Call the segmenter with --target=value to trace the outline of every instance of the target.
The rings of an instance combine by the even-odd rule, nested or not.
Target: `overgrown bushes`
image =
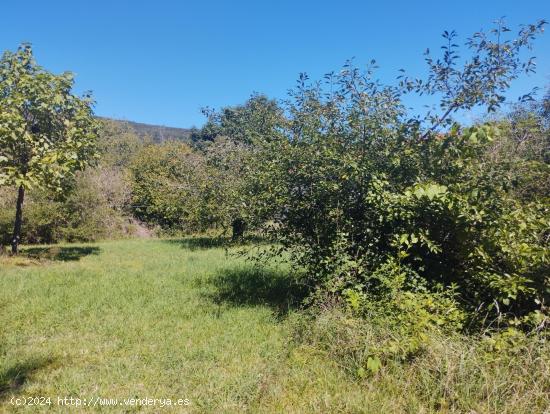
[[[362,72],[348,62],[341,72],[328,74],[323,82],[312,82],[303,74],[288,100],[280,103],[255,94],[245,104],[216,111],[207,110],[208,120],[204,128],[194,131],[191,144],[169,141],[157,146],[139,139],[127,128],[105,121],[98,145],[102,156],[97,167],[79,174],[72,190],[63,196],[34,193],[27,216],[26,241],[87,240],[118,235],[128,231],[124,217],[131,214],[168,232],[233,231],[233,239],[241,238],[245,230],[259,233],[272,242],[272,254],[286,258],[305,275],[301,281],[312,290],[311,303],[333,297],[359,314],[368,315],[374,305],[396,316],[396,330],[410,314],[418,322],[417,331],[434,326],[474,332],[489,328],[543,331],[548,326],[549,280],[550,274],[548,190],[550,186],[548,100],[516,106],[510,115],[463,127],[453,118],[480,106],[494,112],[505,100],[510,83],[524,73],[534,71],[534,61],[523,54],[543,30],[546,21],[521,27],[516,37],[507,38],[510,31],[501,21],[491,33],[478,32],[466,41],[467,53],[458,54],[455,32],[445,32],[441,58],[426,54],[428,74],[424,80],[402,75],[396,85],[385,85],[374,79],[375,62]],[[422,117],[405,108],[406,94],[430,95],[440,106]],[[534,99],[528,93],[522,100]]]
[[[65,197],[43,190],[30,191],[25,205],[25,213],[23,217],[22,238],[23,243],[35,244],[54,243],[62,241],[91,241],[109,238],[126,237],[133,233],[133,226],[121,208],[125,203],[127,184],[123,183],[126,179],[120,176],[116,172],[96,169],[89,169],[77,174],[71,189]],[[11,188],[1,189],[0,206],[0,233],[4,244],[9,243],[13,226],[16,191]]]
[[[137,217],[145,221],[159,225],[166,231],[204,232],[214,228],[224,235],[231,230],[235,239],[243,235],[249,213],[246,207],[250,196],[246,193],[245,182],[250,170],[253,152],[250,147],[238,142],[219,136],[208,142],[203,142],[200,149],[194,149],[181,142],[169,141],[159,145],[150,145],[143,148],[134,158],[130,168],[132,175],[132,208]]]
[[[191,199],[197,199],[201,190],[198,181],[194,179],[193,174],[200,168],[201,158],[191,152],[190,147],[185,144],[177,142],[168,142],[160,145],[148,146],[141,150],[133,161],[130,168],[133,176],[132,193],[132,206],[137,217],[143,220],[154,223],[166,228],[184,230],[187,223],[185,219],[192,214],[185,206],[191,205],[196,206],[198,202],[192,203]]]
[[[435,328],[417,332],[414,353],[411,353],[411,338],[406,328],[401,329],[383,317],[365,319],[356,317],[337,308],[325,308],[297,314],[293,320],[294,344],[303,352],[316,353],[321,360],[332,361],[350,377],[361,384],[361,394],[368,403],[364,408],[368,410],[387,412],[460,413],[470,412],[483,413],[520,413],[543,412],[550,404],[550,398],[547,391],[550,386],[549,343],[536,335],[527,337],[510,331],[505,331],[497,335],[461,335],[454,332],[443,332]],[[415,310],[410,320],[419,314]]]
[[[286,106],[287,120],[273,129],[271,135],[257,144],[259,157],[253,185],[266,189],[254,198],[255,216],[263,218],[263,230],[277,245],[273,254],[288,250],[292,261],[306,269],[307,283],[323,297],[326,291],[345,297],[357,307],[367,310],[373,304],[407,315],[417,309],[416,319],[421,321],[423,312],[429,317],[426,323],[467,329],[516,327],[541,330],[548,324],[550,261],[548,241],[550,213],[540,179],[548,180],[547,148],[548,124],[543,115],[531,112],[539,132],[523,137],[525,151],[515,151],[511,158],[495,154],[516,138],[506,122],[494,122],[463,128],[449,117],[454,113],[482,105],[494,110],[503,100],[507,84],[519,75],[522,68],[530,71],[530,62],[522,63],[520,53],[545,24],[522,28],[517,39],[496,43],[478,32],[468,43],[474,53],[459,66],[451,34],[444,35],[449,42],[442,59],[428,58],[430,73],[426,80],[403,80],[399,86],[384,86],[373,80],[371,71],[361,72],[348,64],[340,74],[329,74],[326,83],[311,82],[303,75]],[[441,95],[441,115],[428,114],[424,120],[409,116],[402,103],[403,95],[412,91]],[[541,166],[533,176],[518,178],[517,169],[525,167],[530,162]],[[506,53],[501,60],[494,60],[499,47]],[[430,303],[446,307],[438,312]],[[495,35],[505,30],[500,25]]]

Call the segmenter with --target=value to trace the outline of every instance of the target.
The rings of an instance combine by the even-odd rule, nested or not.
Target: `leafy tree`
[[[206,125],[201,130],[193,132],[192,139],[195,145],[204,155],[208,172],[205,176],[208,180],[202,200],[203,208],[209,211],[209,222],[222,227],[225,231],[231,226],[233,240],[242,238],[246,228],[261,218],[251,214],[251,205],[265,189],[257,185],[255,177],[257,170],[256,155],[259,150],[266,150],[265,146],[270,144],[271,140],[281,138],[280,131],[286,120],[282,109],[278,103],[261,94],[253,94],[243,105],[222,108],[219,112],[208,108],[203,111],[208,118]]]
[[[160,145],[147,146],[134,158],[131,169],[133,175],[132,202],[135,214],[143,220],[157,224],[167,229],[176,229],[188,231],[203,231],[214,228],[222,229],[224,233],[232,227],[234,238],[240,238],[243,234],[247,210],[245,182],[249,169],[251,152],[249,147],[219,136],[204,147],[202,151],[192,151],[186,144],[175,142],[167,142]]]
[[[139,219],[157,224],[166,229],[193,230],[194,218],[196,214],[196,206],[200,205],[199,200],[201,189],[200,182],[205,180],[196,180],[196,175],[203,172],[203,158],[198,154],[193,153],[190,147],[183,143],[175,141],[168,141],[158,145],[150,145],[143,148],[134,158],[130,166],[132,174],[132,205],[134,213]]]
[[[127,168],[130,164],[133,158],[144,146],[153,143],[150,139],[139,137],[133,128],[127,123],[102,118],[97,145],[100,158],[99,162],[100,166],[112,167],[120,169]]]
[[[506,99],[505,95],[513,81],[523,74],[535,73],[536,64],[534,57],[524,58],[524,51],[532,49],[533,42],[538,34],[542,33],[547,23],[544,19],[532,24],[522,26],[515,37],[507,37],[506,34],[511,31],[502,19],[496,22],[496,26],[488,33],[481,31],[474,33],[465,43],[472,53],[470,58],[462,60],[459,54],[459,45],[455,43],[457,36],[456,31],[442,33],[445,43],[442,47],[443,53],[442,58],[434,58],[428,48],[425,53],[429,74],[428,79],[413,79],[400,75],[400,86],[405,91],[439,96],[439,113],[430,111],[426,117],[431,126],[422,134],[424,138],[441,126],[449,126],[453,123],[452,115],[462,110],[469,110],[477,106],[485,106],[489,112],[497,110]],[[533,90],[519,98],[524,102],[532,100]]]
[[[208,224],[223,228],[224,233],[231,227],[233,241],[243,238],[247,223],[251,220],[249,207],[252,196],[249,183],[254,177],[254,148],[234,140],[221,136],[215,139],[204,151],[206,174],[202,174],[206,181],[201,199],[202,209],[208,211]]]
[[[492,143],[486,156],[495,169],[506,170],[502,173],[506,176],[512,190],[516,196],[525,202],[530,202],[550,196],[550,119],[544,112],[545,99],[515,106],[510,113],[495,122],[500,132],[500,137]]]
[[[463,128],[452,119],[460,111],[483,105],[491,112],[502,104],[509,84],[523,72],[533,71],[533,59],[521,60],[522,52],[542,30],[544,21],[521,28],[516,39],[503,40],[508,29],[499,23],[493,37],[478,32],[466,43],[472,52],[471,57],[459,60],[453,33],[446,33],[442,59],[428,58],[429,75],[426,80],[403,78],[398,85],[383,85],[374,79],[374,64],[363,73],[348,63],[339,74],[328,74],[324,82],[311,83],[303,74],[285,107],[289,119],[258,145],[256,183],[265,190],[254,201],[255,216],[263,219],[263,230],[276,242],[274,252],[289,251],[291,259],[305,268],[310,286],[349,299],[351,292],[365,304],[387,297],[403,297],[389,292],[405,292],[419,294],[444,290],[455,293],[463,308],[471,311],[472,319],[494,316],[498,322],[506,315],[519,318],[516,323],[538,324],[549,300],[548,208],[537,196],[532,204],[525,204],[514,194],[510,172],[518,165],[490,162],[489,153],[503,135],[493,124]],[[402,102],[403,95],[412,92],[433,94],[441,98],[439,113],[430,112],[423,118],[410,116]]]
[[[121,171],[112,167],[94,168],[87,167],[85,170],[77,172],[67,185],[62,193],[47,189],[34,188],[25,195],[25,211],[21,234],[21,243],[55,243],[63,241],[94,241],[100,239],[123,237],[132,234],[134,228],[126,215],[130,194],[130,187],[126,174],[122,175]],[[11,232],[13,228],[13,216],[11,210],[17,199],[17,193],[13,191],[13,187],[0,188],[0,244],[11,243]]]
[[[98,125],[93,116],[92,108],[93,102],[89,93],[81,97],[72,94],[73,75],[67,72],[60,75],[54,75],[36,64],[31,46],[25,43],[15,52],[5,52],[0,63],[0,185],[18,187],[18,194],[12,243],[12,252],[17,253],[21,233],[22,211],[26,188],[51,188],[59,192],[63,191],[67,181],[77,170],[81,170],[95,155],[95,147]]]
[[[208,119],[204,127],[197,131],[193,131],[191,138],[194,143],[200,146],[206,142],[212,142],[218,137],[225,137],[242,144],[250,145],[254,145],[259,143],[271,136],[278,127],[284,120],[282,110],[276,101],[270,99],[264,95],[258,94],[254,94],[242,105],[222,108],[220,111],[215,111],[209,108],[204,108],[203,113]]]

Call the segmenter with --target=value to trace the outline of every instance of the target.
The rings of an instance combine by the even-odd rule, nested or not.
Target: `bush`
[[[25,213],[23,217],[22,242],[30,244],[46,244],[64,241],[92,241],[100,239],[123,237],[133,233],[132,226],[124,213],[128,197],[126,179],[121,171],[117,170],[97,169],[90,168],[77,174],[71,189],[64,198],[57,194],[42,190],[29,191],[25,206]],[[11,238],[15,209],[16,190],[10,188],[1,189],[0,206],[0,232],[3,244],[8,244]]]
[[[102,120],[98,145],[98,149],[101,157],[97,165],[78,173],[74,179],[66,180],[66,190],[62,193],[45,190],[31,189],[26,194],[22,240],[23,243],[53,243],[61,241],[91,241],[100,239],[124,237],[134,233],[134,228],[130,214],[130,176],[127,168],[134,156],[145,144],[128,125],[108,120]],[[11,188],[0,188],[0,241],[6,244],[11,241],[15,211],[16,190]]]
[[[192,153],[190,147],[185,144],[177,142],[167,142],[160,145],[152,145],[144,147],[135,157],[130,167],[132,175],[132,211],[141,220],[172,230],[193,230],[191,224],[195,207],[201,204],[197,201],[201,191],[200,183],[193,175],[198,171],[202,171],[203,158],[198,155]]]
[[[294,263],[306,268],[307,282],[311,287],[340,295],[350,291],[367,298],[364,303],[374,302],[392,309],[392,302],[385,297],[389,282],[401,297],[416,301],[420,311],[425,305],[425,295],[453,292],[446,302],[452,314],[457,305],[468,320],[458,325],[471,329],[490,326],[521,326],[527,330],[546,325],[550,292],[549,209],[541,191],[533,191],[527,196],[530,186],[541,189],[535,178],[518,186],[515,170],[536,158],[539,164],[548,167],[537,143],[505,162],[502,156],[495,156],[495,148],[508,146],[509,131],[499,123],[482,124],[466,128],[452,121],[450,114],[480,105],[495,109],[502,100],[509,81],[519,76],[519,53],[542,28],[544,22],[521,30],[517,39],[495,44],[478,32],[468,43],[474,55],[458,68],[452,32],[444,34],[449,42],[442,60],[427,59],[431,73],[426,81],[405,78],[399,86],[384,86],[372,79],[372,70],[362,73],[348,64],[341,73],[327,76],[326,88],[302,76],[287,105],[289,119],[258,145],[257,171],[253,184],[266,190],[254,198],[255,216],[263,218],[263,229],[276,245],[274,255],[286,249]],[[424,120],[408,116],[402,101],[403,94],[411,91],[441,95],[442,115],[428,114]],[[504,44],[509,53],[499,63],[499,72],[495,75],[493,52]],[[537,123],[543,136],[548,133],[547,124]],[[453,318],[442,322],[457,327]]]
[[[63,225],[58,228],[59,239],[70,241],[90,241],[129,236],[133,231],[128,219],[123,214],[129,198],[125,176],[119,170],[89,169],[78,176],[73,190],[63,202],[61,212],[63,219]]]
[[[23,243],[51,243],[57,241],[59,237],[58,229],[61,221],[61,217],[59,213],[62,204],[43,190],[29,191],[25,204],[25,213],[23,217],[23,226],[21,238]],[[8,188],[0,189],[0,231],[2,244],[10,244],[12,235],[15,215],[15,208],[17,193],[15,188]]]
[[[193,151],[186,144],[171,142],[146,147],[134,158],[131,168],[133,178],[132,185],[132,198],[133,210],[137,217],[147,222],[159,225],[167,232],[172,233],[179,231],[188,232],[205,232],[215,228],[225,234],[232,228],[234,238],[242,238],[248,216],[247,202],[248,196],[244,187],[244,178],[248,173],[252,151],[248,146],[220,136],[210,141],[203,142],[200,150]]]

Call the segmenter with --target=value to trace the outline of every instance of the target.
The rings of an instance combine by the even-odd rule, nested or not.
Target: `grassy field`
[[[288,345],[287,304],[281,300],[287,288],[284,272],[275,270],[260,273],[252,270],[244,260],[228,256],[223,248],[204,248],[199,241],[137,240],[110,242],[93,245],[69,245],[45,249],[35,248],[24,250],[25,257],[15,260],[4,260],[0,268],[1,291],[0,296],[0,408],[7,412],[13,411],[12,397],[52,396],[52,407],[25,406],[17,410],[22,412],[51,411],[66,412],[67,408],[57,406],[57,397],[94,398],[152,398],[189,399],[191,405],[170,409],[175,412],[276,412],[283,409],[314,412],[318,410],[329,412],[340,390],[331,390],[330,384],[340,382],[329,369],[324,373],[312,369],[305,356],[301,355],[297,364],[288,362],[294,357]],[[159,407],[121,408],[96,407],[94,411],[159,412]],[[317,389],[316,384],[325,384],[326,388]]]
[[[245,260],[227,254],[223,248],[206,245],[205,239],[159,240],[151,239],[24,249],[22,257],[0,259],[0,412],[91,412],[304,413],[463,412],[458,407],[472,407],[468,412],[518,412],[516,407],[544,407],[546,380],[540,381],[541,369],[548,369],[547,359],[534,368],[519,362],[514,369],[493,364],[496,368],[479,367],[477,360],[444,345],[442,350],[417,361],[407,369],[360,381],[338,366],[338,359],[328,357],[319,346],[291,341],[296,315],[288,298],[297,291],[289,285],[288,272],[281,268],[255,270]],[[189,399],[189,405],[171,407],[126,405],[128,398]],[[51,396],[51,406],[13,406],[14,399]],[[80,399],[96,407],[77,408],[58,405],[58,397]],[[455,409],[447,409],[442,394],[455,404]],[[100,404],[113,404],[104,399],[118,399],[116,408]],[[507,384],[507,376],[522,379],[517,383]],[[337,324],[351,329],[345,320]]]

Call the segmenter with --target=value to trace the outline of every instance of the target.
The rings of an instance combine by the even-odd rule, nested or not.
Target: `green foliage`
[[[264,95],[254,94],[247,101],[244,105],[232,107],[226,107],[219,111],[215,111],[209,108],[204,108],[203,112],[208,118],[206,125],[199,130],[194,132],[191,137],[192,141],[199,147],[220,137],[228,137],[232,140],[241,144],[254,145],[259,143],[272,136],[275,130],[284,119],[282,110],[276,101],[271,100]]]
[[[23,218],[23,228],[21,239],[22,243],[50,243],[58,240],[59,236],[58,231],[58,227],[60,223],[60,216],[59,211],[62,205],[56,198],[49,195],[47,191],[41,190],[32,191],[32,195],[28,196],[25,205],[25,214]],[[17,190],[12,187],[0,188],[0,244],[7,244],[11,242],[14,215],[13,208],[16,202]]]
[[[30,188],[47,189],[61,193],[76,171],[82,170],[96,155],[96,144],[98,124],[92,112],[93,102],[89,93],[80,98],[72,93],[73,83],[73,75],[69,72],[59,75],[55,75],[36,65],[30,44],[24,44],[14,53],[6,51],[0,62],[0,186],[16,186],[18,194],[13,235],[11,242],[13,254],[17,253],[21,232],[25,191]]]
[[[398,86],[384,86],[374,79],[375,62],[363,73],[348,63],[339,74],[327,74],[324,82],[311,83],[304,74],[285,104],[255,94],[243,105],[205,112],[209,120],[203,129],[192,131],[193,147],[172,140],[156,145],[140,138],[130,126],[103,120],[97,145],[101,158],[96,168],[82,169],[95,155],[97,124],[92,117],[90,99],[71,96],[72,79],[69,75],[53,76],[34,64],[29,46],[4,55],[0,67],[0,186],[0,231],[7,242],[16,188],[30,188],[22,238],[27,243],[102,239],[130,233],[127,212],[168,231],[232,231],[236,239],[248,228],[262,233],[274,243],[261,246],[259,260],[276,254],[292,271],[293,278],[257,268],[222,269],[228,259],[206,249],[215,245],[209,240],[169,240],[164,244],[105,244],[107,255],[72,269],[78,283],[105,284],[109,289],[83,289],[100,295],[141,290],[137,273],[127,280],[138,283],[129,290],[123,273],[115,271],[123,255],[129,263],[121,269],[161,266],[163,276],[150,313],[158,317],[158,298],[169,301],[159,308],[181,308],[181,294],[164,295],[171,276],[180,290],[182,273],[191,286],[184,286],[198,320],[182,315],[200,331],[205,319],[196,309],[207,309],[206,342],[222,337],[211,332],[233,326],[238,338],[234,345],[248,347],[250,332],[256,332],[264,347],[272,353],[272,368],[259,384],[256,375],[245,388],[258,390],[258,398],[248,405],[240,396],[231,407],[303,412],[305,398],[284,400],[286,388],[315,394],[324,404],[310,404],[307,409],[332,408],[326,383],[346,395],[344,408],[415,412],[533,412],[548,407],[548,337],[550,292],[549,99],[517,106],[509,115],[464,128],[452,119],[458,113],[482,106],[493,112],[502,105],[510,82],[535,67],[532,59],[522,60],[523,52],[546,23],[523,26],[516,38],[505,38],[509,29],[500,21],[491,34],[477,33],[466,42],[472,55],[459,59],[454,32],[444,32],[443,58],[436,59],[427,52],[428,79],[402,77]],[[423,117],[409,115],[403,102],[405,93],[438,95],[440,106]],[[296,339],[286,350],[272,311],[285,318],[307,290],[309,310],[289,314]],[[121,322],[127,323],[142,306],[126,294]],[[119,329],[100,308],[106,334],[140,331]],[[60,253],[50,258],[77,261],[88,250],[76,248],[74,255]],[[147,274],[147,286],[136,298],[155,292]],[[277,331],[275,353],[265,334]],[[25,283],[44,282],[30,271]],[[22,286],[17,275],[8,270],[6,278]],[[212,263],[221,268],[205,281],[204,274],[212,271]],[[217,362],[228,355],[210,350]],[[265,387],[273,378],[284,387]],[[114,298],[100,297],[100,303],[109,304]],[[198,348],[202,363],[205,350]]]
[[[133,233],[133,228],[124,214],[123,210],[128,202],[129,194],[127,190],[129,185],[125,177],[118,175],[116,170],[88,169],[78,174],[72,189],[61,204],[62,224],[59,228],[59,235],[58,240],[73,241],[92,241],[113,238],[127,237]]]
[[[255,185],[268,191],[258,192],[251,204],[266,233],[277,244],[273,252],[288,251],[293,262],[306,268],[307,282],[312,287],[339,295],[343,292],[365,295],[364,305],[374,302],[404,316],[411,315],[411,323],[419,322],[420,326],[446,324],[456,329],[465,326],[518,324],[530,329],[533,312],[548,312],[550,261],[548,246],[549,211],[540,189],[519,198],[513,170],[535,156],[541,168],[549,167],[536,145],[505,163],[493,153],[510,135],[500,124],[485,124],[464,128],[452,121],[452,113],[485,104],[491,111],[499,105],[507,83],[519,75],[521,64],[519,53],[542,28],[542,23],[521,29],[518,39],[500,43],[507,56],[502,62],[495,61],[496,44],[477,33],[469,43],[474,55],[458,70],[452,52],[446,50],[443,61],[428,60],[430,74],[427,80],[413,85],[406,80],[398,87],[381,85],[372,78],[374,66],[363,73],[348,64],[340,74],[328,74],[325,85],[311,82],[303,74],[285,109],[290,117],[258,145]],[[401,100],[403,93],[413,91],[442,94],[442,115],[429,114],[422,120],[408,117]],[[454,292],[447,300],[437,295],[437,302],[446,306],[437,312],[428,305],[438,292]],[[389,281],[398,285],[399,301],[386,296]],[[538,122],[539,134],[547,138],[548,126]],[[436,318],[438,314],[449,314],[449,320]],[[532,177],[528,184],[541,189]],[[532,66],[529,60],[523,68],[529,72]],[[467,312],[468,325],[464,324],[463,312]],[[450,128],[438,131],[445,124]],[[491,80],[484,79],[489,71]]]
[[[169,142],[160,145],[148,146],[138,153],[130,167],[133,175],[132,202],[135,213],[140,219],[160,225],[166,229],[178,229],[191,232],[217,229],[226,233],[232,225],[235,232],[235,223],[241,222],[245,227],[245,220],[249,219],[248,205],[250,196],[245,185],[251,173],[253,150],[248,146],[220,136],[213,141],[204,143],[201,150],[193,151],[183,143]]]
[[[544,110],[550,99],[547,95],[543,100],[515,106],[512,111],[503,118],[498,120],[497,124],[501,133],[501,138],[493,144],[486,155],[488,160],[503,170],[508,180],[511,189],[518,198],[525,202],[530,202],[543,199],[547,200],[550,193],[550,112]]]
[[[109,167],[126,168],[130,165],[133,158],[145,145],[150,144],[149,140],[139,137],[130,125],[121,122],[104,119],[102,120],[98,140],[98,150],[100,158],[100,165]]]
[[[218,112],[207,108],[203,110],[208,119],[205,126],[192,134],[193,146],[204,156],[207,173],[202,176],[207,182],[203,185],[203,196],[201,202],[201,210],[208,213],[198,220],[202,223],[202,228],[209,226],[222,227],[224,234],[231,226],[234,240],[241,238],[248,227],[253,228],[264,220],[263,216],[253,213],[252,208],[255,199],[261,198],[269,189],[261,186],[255,177],[260,173],[257,163],[259,151],[266,150],[265,144],[280,138],[280,127],[286,123],[283,110],[279,104],[263,95],[254,94],[243,105],[223,108]]]
[[[332,308],[314,308],[305,313],[295,314],[292,320],[294,341],[302,352],[310,352],[318,357],[307,361],[309,365],[316,366],[317,361],[332,361],[326,371],[333,378],[342,370],[359,385],[361,394],[366,396],[361,408],[371,407],[374,412],[383,408],[383,412],[445,412],[460,413],[473,411],[478,412],[542,412],[548,405],[548,373],[550,368],[548,356],[548,342],[539,336],[526,334],[514,329],[507,329],[496,335],[463,335],[434,329],[419,331],[412,335],[413,331],[406,329],[396,329],[397,320],[387,314],[370,314],[368,320],[336,307]],[[413,313],[417,316],[419,302],[415,301]]]
[[[196,201],[200,195],[201,189],[194,178],[194,174],[201,171],[202,158],[192,153],[190,147],[185,144],[173,141],[157,145],[146,146],[135,157],[130,167],[133,179],[132,184],[132,207],[134,212],[139,219],[154,223],[166,228],[181,229],[187,229],[187,219],[194,213],[188,207],[200,205]]]
[[[249,209],[251,194],[247,184],[253,177],[253,163],[254,151],[251,146],[220,136],[204,147],[205,172],[201,178],[205,180],[201,200],[200,210],[207,213],[198,221],[203,223],[203,228],[207,225],[222,228],[225,234],[231,226],[234,238],[242,237],[247,223],[252,219]]]
[[[128,125],[102,119],[97,145],[100,158],[96,167],[77,172],[75,177],[64,179],[64,191],[60,193],[54,189],[33,188],[27,191],[21,238],[23,243],[51,243],[65,241],[90,241],[109,238],[125,237],[134,233],[134,226],[130,217],[130,179],[127,167],[135,155],[145,144],[144,140],[138,137]],[[1,243],[9,243],[13,226],[13,207],[16,203],[17,188],[5,187],[0,190],[0,227]]]
[[[133,234],[133,227],[126,216],[125,211],[129,196],[127,179],[115,170],[89,168],[82,172],[78,172],[63,195],[51,191],[34,189],[28,192],[26,199],[21,238],[21,243],[34,244],[54,243],[65,241],[93,241],[102,239],[127,237]],[[15,205],[17,193],[14,188],[7,187],[0,189],[0,244],[10,243],[13,224],[13,205]]]
[[[55,75],[36,65],[30,45],[24,44],[15,52],[5,52],[0,62],[0,134],[0,185],[61,189],[64,181],[75,171],[83,168],[89,160],[94,157],[98,124],[92,115],[92,102],[90,94],[79,97],[72,94],[73,75],[69,72],[59,75]]]

